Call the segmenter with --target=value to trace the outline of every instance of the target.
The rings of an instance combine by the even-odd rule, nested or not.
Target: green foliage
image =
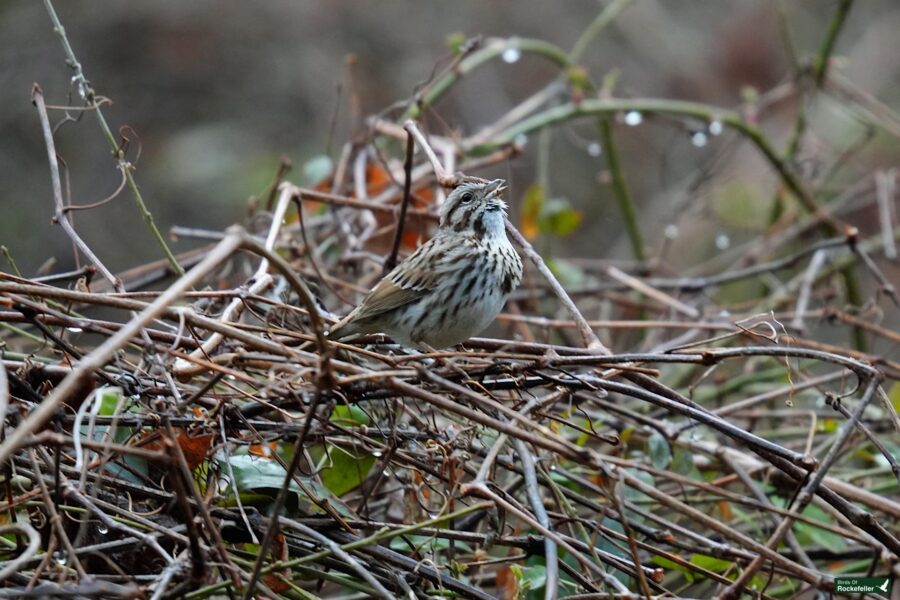
[[[330,450],[330,466],[322,469],[320,475],[323,483],[333,494],[340,496],[349,491],[354,489],[360,485],[374,464],[376,459],[371,454],[347,450],[336,446]]]
[[[895,412],[900,412],[900,383],[894,383],[891,387],[888,395],[891,405]]]
[[[127,469],[114,462],[107,462],[103,468],[115,477],[119,477],[135,484],[142,484],[143,481],[139,475],[148,475],[150,470],[146,459],[131,455],[124,455],[118,460],[131,468]],[[96,396],[92,396],[86,401],[92,403],[99,402],[96,415],[106,417],[115,416],[125,405],[122,388],[111,386],[104,386],[95,392]],[[106,439],[111,428],[111,425],[94,425],[92,429],[89,424],[90,416],[86,415],[80,428],[80,433],[83,439],[90,435],[90,439],[94,441],[101,441]],[[135,427],[117,426],[108,441],[119,444],[125,443],[135,435]],[[131,410],[137,413],[139,409],[135,406]],[[90,406],[87,411],[92,411],[94,407]]]
[[[327,456],[322,451],[319,463],[320,475],[323,485],[335,495],[340,496],[358,487],[368,474],[375,462],[375,457],[366,452],[334,446],[330,448]],[[330,420],[335,423],[346,426],[368,425],[370,420],[367,414],[360,408],[354,405],[339,405],[334,408]]]
[[[562,259],[546,259],[545,261],[548,267],[554,275],[564,287],[573,288],[583,285],[585,280],[585,276],[584,272],[581,268],[569,261]]]
[[[446,44],[454,56],[460,56],[467,40],[466,35],[462,32],[456,32],[449,34],[446,38]]]
[[[520,226],[524,235],[530,239],[534,239],[540,234],[554,235],[560,237],[566,237],[570,235],[576,230],[583,220],[583,213],[574,209],[569,201],[563,198],[547,198],[543,186],[539,183],[533,183],[526,192],[523,201]]]
[[[668,440],[658,431],[654,430],[647,440],[647,448],[651,463],[656,469],[666,469],[672,460],[672,452]]]
[[[757,185],[745,181],[735,180],[722,186],[713,199],[713,207],[720,221],[725,225],[741,230],[764,231],[769,225],[770,215],[773,209],[774,200],[771,194],[767,194]]]
[[[847,542],[843,537],[837,534],[803,522],[795,522],[794,527],[797,538],[801,545],[806,546],[813,545],[818,546],[838,554],[847,550]],[[803,510],[803,515],[823,524],[831,524],[832,520],[827,513],[816,505],[811,504]]]
[[[266,505],[272,500],[284,484],[286,472],[283,466],[274,459],[250,455],[247,449],[242,449],[230,456],[229,462],[234,475],[235,481],[227,487],[226,493],[233,496],[236,491],[240,493],[243,502]],[[290,497],[302,512],[321,514],[324,510],[319,506],[319,502],[327,502],[341,514],[348,516],[351,514],[342,503],[338,501],[329,489],[318,484],[315,478],[296,477],[304,483],[305,491],[293,478],[288,487]],[[227,473],[224,454],[218,454],[215,459],[222,473]],[[313,497],[307,494],[307,489]]]
[[[673,457],[671,464],[671,469],[676,473],[699,481],[703,481],[703,476],[697,468],[693,460],[693,452],[682,448],[674,448]]]
[[[668,571],[676,571],[682,574],[689,583],[695,582],[696,576],[696,572],[680,564],[658,555],[653,555],[651,559],[652,563]]]

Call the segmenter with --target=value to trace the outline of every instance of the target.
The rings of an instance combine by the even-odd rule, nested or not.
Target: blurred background
[[[357,98],[363,115],[374,114],[409,96],[452,58],[448,36],[538,37],[568,51],[607,3],[571,0],[562,7],[538,0],[490,2],[260,2],[69,0],[55,3],[74,50],[97,93],[113,101],[104,111],[114,130],[127,125],[138,184],[162,231],[178,226],[220,229],[245,217],[248,197],[262,192],[277,170],[280,155],[288,156],[295,168],[288,178],[303,183],[303,165],[325,154],[335,159],[352,132],[352,98]],[[614,96],[686,99],[752,112],[760,102],[760,125],[780,153],[787,145],[797,112],[795,74],[816,55],[838,5],[837,1],[795,2],[756,0],[666,2],[635,0],[587,48],[580,62],[596,83],[615,72]],[[614,126],[624,175],[635,200],[650,257],[665,251],[673,271],[694,264],[760,234],[769,224],[778,181],[751,145],[687,120],[623,117]],[[6,0],[0,6],[0,237],[27,277],[52,258],[56,272],[73,267],[71,243],[51,222],[52,196],[45,148],[30,92],[35,81],[43,87],[48,105],[72,104],[69,70],[42,1]],[[544,142],[551,146],[543,172],[547,197],[564,198],[584,218],[572,234],[542,244],[543,251],[574,259],[632,258],[591,119],[554,129]],[[810,126],[794,165],[810,182],[826,172],[837,188],[899,163],[900,151],[888,117],[872,128],[872,118],[821,95],[807,107]],[[895,111],[900,103],[900,5],[895,0],[855,2],[832,52],[833,70],[855,92]],[[558,75],[557,67],[525,53],[488,63],[453,88],[426,119],[432,132],[470,134],[493,121]],[[104,207],[75,215],[76,228],[112,270],[118,271],[161,257],[127,191]],[[108,197],[121,180],[93,115],[59,129],[56,147],[66,163],[72,203],[87,204]],[[539,178],[535,141],[529,139],[524,154],[481,174],[510,178],[512,211],[517,219],[526,189]],[[191,248],[192,241],[173,241],[175,252]],[[835,171],[840,156],[853,152]],[[878,226],[863,219],[863,229]]]

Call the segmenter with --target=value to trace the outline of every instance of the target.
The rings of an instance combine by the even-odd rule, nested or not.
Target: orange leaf
[[[725,521],[729,521],[733,520],[733,512],[731,508],[729,503],[725,501],[719,501],[718,504],[719,510],[720,510]]]
[[[248,453],[253,456],[257,456],[262,458],[271,459],[275,453],[277,448],[277,442],[273,441],[266,444],[251,444],[248,449]]]
[[[410,231],[405,228],[402,236],[401,245],[404,249],[412,250],[417,248],[422,238],[421,232],[415,231]]]
[[[509,567],[502,567],[497,570],[495,582],[496,580],[497,592],[506,600],[513,600],[517,597],[518,585],[516,578]]]
[[[368,163],[366,167],[366,188],[369,195],[376,195],[385,190],[393,182],[386,170],[379,164]]]
[[[291,574],[290,568],[286,568],[281,570],[273,572],[263,576],[264,581],[275,593],[284,593],[292,587],[284,579],[290,580]],[[273,562],[280,561],[286,561],[289,557],[289,551],[283,533],[279,532],[274,537],[271,550]]]
[[[192,438],[187,432],[180,432],[177,439],[178,443],[182,450],[189,468],[192,471],[198,467],[205,459],[215,437],[215,434],[203,434]]]
[[[538,223],[544,203],[544,190],[540,183],[533,183],[526,191],[522,205],[522,209],[520,221],[520,228],[523,235],[530,240],[535,239],[539,233],[539,227]]]

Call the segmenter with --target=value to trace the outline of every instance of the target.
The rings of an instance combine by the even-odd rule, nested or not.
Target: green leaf
[[[90,405],[85,407],[89,413],[93,412],[96,402],[100,402],[97,410],[97,414],[103,417],[110,417],[116,414],[116,410],[122,397],[122,388],[110,386],[105,386],[100,388],[94,393],[95,395],[89,398]],[[81,422],[81,436],[84,437],[91,433],[93,441],[101,441],[109,430],[110,425],[95,425],[91,431],[90,421],[91,419],[90,414],[86,414]],[[115,437],[119,437],[123,428],[119,427],[120,433]],[[128,428],[127,434],[130,435],[132,429]],[[122,440],[116,439],[112,441],[118,442]]]
[[[358,453],[339,447],[332,447],[330,452],[331,466],[321,470],[320,474],[323,485],[335,495],[340,496],[358,487],[365,478],[375,463],[375,457],[367,453]]]
[[[149,463],[145,458],[129,455],[124,455],[115,461],[107,462],[102,468],[114,476],[136,484],[143,484],[144,482],[138,474],[149,475]],[[97,414],[105,417],[114,416],[120,403],[124,406],[121,388],[114,386],[105,386],[97,390],[89,402],[99,402]],[[135,428],[118,425],[109,438],[113,443],[124,443],[133,436]],[[92,441],[102,441],[108,437],[111,425],[94,425],[92,433]],[[91,431],[89,423],[90,416],[86,415],[80,428],[81,437],[86,438]],[[123,463],[128,466],[130,470],[118,464]],[[88,409],[93,410],[93,405]]]
[[[592,86],[588,72],[582,67],[571,67],[566,70],[566,75],[572,88],[577,90],[584,91],[590,90]]]
[[[762,192],[759,186],[745,181],[736,180],[724,185],[713,199],[713,208],[722,223],[737,229],[763,231],[769,226],[769,216],[772,212],[773,196]]]
[[[228,485],[227,493],[233,497],[236,488],[245,503],[264,504],[273,499],[277,492],[284,484],[286,472],[279,462],[271,459],[249,455],[246,448],[232,454],[229,461],[235,477],[234,485]],[[313,478],[299,477],[318,502],[325,501],[339,513],[346,516],[353,516],[351,512],[343,503],[336,499],[330,490],[320,485]],[[290,497],[296,501],[298,510],[310,513],[322,513],[323,509],[292,479],[288,487]],[[215,459],[223,475],[228,473],[225,457],[222,453],[216,455]]]
[[[893,384],[888,393],[888,397],[895,412],[900,412],[900,382]]]
[[[670,446],[667,439],[658,431],[654,430],[648,439],[648,452],[651,463],[655,468],[663,470],[667,468],[672,460],[672,454]]]
[[[106,416],[113,416],[122,396],[122,389],[118,387],[104,387],[96,392],[101,398],[100,402],[99,415]]]
[[[711,556],[700,554],[692,554],[690,561],[691,563],[712,572],[718,573],[722,573],[732,567],[734,563],[723,559],[719,559]]]
[[[568,200],[560,198],[554,198],[545,202],[538,224],[540,231],[561,237],[565,237],[571,234],[581,223],[583,219],[583,215],[581,212],[574,210]]]
[[[632,487],[625,485],[623,489],[623,494],[624,498],[634,503],[639,505],[646,510],[651,510],[656,501],[641,491]],[[654,477],[650,474],[644,471],[631,468],[625,469],[628,473],[648,486],[655,488],[656,486]],[[626,508],[628,518],[641,523],[645,521],[644,517],[631,510]]]
[[[329,421],[344,425],[370,425],[370,419],[366,412],[356,405],[339,405],[334,408]]]
[[[703,478],[693,461],[693,452],[682,448],[675,448],[671,468],[674,472],[691,478],[702,482]]]
[[[546,573],[546,566],[543,564],[536,564],[527,566],[522,569],[522,573],[520,581],[523,589],[531,591],[539,590],[545,586],[547,578]]]
[[[248,454],[239,454],[235,453],[230,458],[229,462],[234,473],[236,487],[242,492],[247,491],[278,490],[284,485],[286,472],[279,462],[268,458],[252,456]],[[224,455],[217,455],[216,460],[221,467],[223,473],[227,473],[227,467]],[[302,489],[292,480],[289,485],[289,490],[300,493]]]
[[[579,267],[570,262],[563,259],[546,259],[546,264],[564,287],[578,287],[584,283],[585,277],[583,270]]]
[[[446,44],[454,56],[458,56],[462,53],[462,49],[467,40],[465,34],[461,32],[456,32],[449,34],[446,38]]]
[[[688,568],[680,564],[658,555],[654,555],[650,558],[652,563],[666,570],[673,571],[677,571],[683,574],[683,575],[688,582],[693,582],[695,579],[695,572]]]
[[[630,553],[624,549],[620,542],[616,542],[614,538],[602,535],[596,545],[598,549],[612,554],[627,561],[631,560]],[[602,522],[603,527],[624,535],[624,528],[620,522],[609,517],[605,517]],[[631,576],[617,569],[613,569],[612,574],[621,582],[627,585]],[[572,557],[567,555],[565,561],[577,567],[577,563],[573,563]],[[635,518],[630,513],[629,518]],[[625,542],[626,547],[628,542]],[[628,470],[633,473],[630,469]]]
[[[314,186],[320,183],[329,177],[333,170],[333,161],[328,155],[318,155],[308,160],[303,167],[303,175],[306,185]]]
[[[847,542],[843,537],[833,532],[822,529],[810,524],[802,522],[796,522],[794,526],[798,539],[802,545],[816,545],[836,553],[844,552],[847,548]],[[802,514],[807,517],[817,522],[825,524],[831,524],[832,520],[826,512],[817,506],[810,504],[803,510]]]

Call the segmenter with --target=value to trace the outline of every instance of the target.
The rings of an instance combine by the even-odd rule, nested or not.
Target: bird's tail
[[[332,327],[326,335],[327,339],[334,341],[339,341],[358,334],[359,332],[357,328],[348,315]]]

